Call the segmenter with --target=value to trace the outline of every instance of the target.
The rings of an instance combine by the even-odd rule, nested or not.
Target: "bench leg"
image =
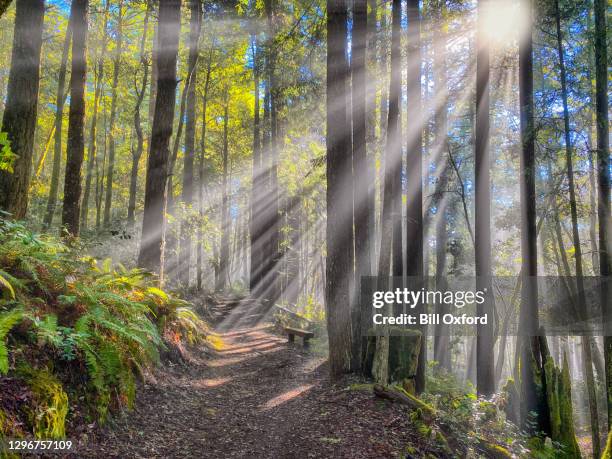
[[[303,347],[305,348],[309,348],[309,338],[305,337],[303,339]]]
[[[292,334],[288,334],[288,342],[293,343],[294,341],[294,335]]]

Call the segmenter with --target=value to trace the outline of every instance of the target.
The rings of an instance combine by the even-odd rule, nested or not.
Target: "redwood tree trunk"
[[[444,30],[444,2],[437,1],[435,19],[431,24],[439,30],[434,40],[434,60],[433,64],[435,93],[444,95],[445,100],[440,107],[436,107],[434,119],[435,131],[435,161],[438,180],[435,189],[434,197],[436,210],[435,216],[436,250],[436,285],[439,290],[446,290],[447,256],[448,228],[447,219],[448,198],[446,193],[449,178],[448,169],[448,108],[446,100],[448,95],[446,67],[446,54],[447,36]],[[449,326],[441,323],[434,339],[434,359],[439,363],[440,367],[450,372],[451,368]],[[448,305],[441,304],[435,309],[441,315],[450,312]]]
[[[54,139],[54,150],[50,188],[47,203],[47,207],[42,228],[47,229],[51,227],[56,208],[59,190],[60,173],[62,154],[62,140],[64,104],[66,99],[65,86],[68,56],[72,32],[71,26],[69,21],[67,28],[63,46],[62,55],[58,77],[58,88],[56,98],[55,132]]]
[[[383,197],[381,216],[380,244],[377,279],[377,290],[391,289],[388,280],[392,262],[393,211],[394,205],[394,188],[393,184],[397,173],[398,159],[401,160],[401,152],[399,115],[401,84],[400,62],[401,58],[400,37],[401,0],[393,0],[392,7],[391,71],[389,86],[389,101],[387,127],[386,131],[387,143],[385,152],[384,167]],[[389,336],[377,336],[376,347],[372,372],[376,380],[385,384],[389,378],[388,360],[390,341]]]
[[[137,99],[134,114],[134,127],[137,138],[137,144],[136,149],[132,154],[132,165],[130,175],[130,182],[127,221],[129,228],[133,228],[135,219],[137,184],[139,163],[144,149],[144,136],[141,123],[141,108],[148,82],[149,66],[146,60],[145,51],[150,14],[152,7],[151,2],[147,2],[147,9],[145,13],[142,38],[140,46],[140,58],[143,74],[140,88],[137,92]]]
[[[147,166],[142,236],[138,263],[141,267],[154,271],[159,271],[161,281],[163,282],[163,267],[166,188],[168,168],[169,146],[174,115],[174,109],[176,98],[176,66],[180,27],[180,0],[160,0],[158,33],[160,46],[156,58],[158,78],[150,149]]]
[[[489,97],[489,48],[486,42],[485,29],[485,20],[489,3],[485,0],[479,0],[478,7],[478,23],[477,56],[475,148],[475,258],[476,288],[480,291],[493,292],[491,276],[491,194],[490,171],[491,164],[489,146],[489,112],[490,108]],[[485,302],[477,306],[477,313],[480,317],[486,314],[491,318],[489,324],[478,326],[476,339],[477,365],[476,372],[477,390],[480,395],[489,396],[495,391],[494,360],[493,313],[493,302],[491,294],[487,294]]]
[[[185,131],[185,146],[183,178],[182,200],[189,213],[193,200],[193,190],[195,147],[196,109],[196,93],[197,75],[198,47],[201,25],[201,2],[197,0],[192,0],[190,4],[191,15],[190,20],[189,51],[188,66],[190,77],[187,92],[186,124]],[[178,277],[182,285],[188,286],[190,277],[191,253],[192,237],[188,222],[184,221],[181,224],[181,235]]]
[[[347,96],[348,64],[346,59],[347,39],[347,5],[345,0],[327,0],[327,116],[326,120],[327,176],[327,225],[326,229],[327,247],[325,293],[327,325],[329,340],[329,356],[331,377],[337,377],[350,369],[351,359],[351,325],[349,287],[349,278],[351,270],[349,263],[352,246],[352,232],[347,230],[352,223],[352,190],[348,185],[351,172],[351,150],[349,140],[350,128],[346,112]]]
[[[6,104],[2,122],[2,132],[6,132],[13,152],[18,155],[13,164],[13,171],[0,171],[0,209],[10,212],[15,219],[23,219],[27,213],[29,185],[31,173],[34,136],[36,125],[40,67],[40,49],[41,51],[44,11],[44,0],[17,0],[11,63],[9,74]]]
[[[206,134],[207,112],[208,91],[210,83],[210,79],[212,60],[212,47],[211,52],[208,62],[206,77],[204,87],[202,115],[201,146],[200,144],[199,167],[199,192],[198,196],[199,214],[200,218],[203,219],[204,213],[204,201],[205,173],[205,167],[204,163],[206,150]],[[198,290],[202,290],[203,264],[204,253],[203,242],[203,232],[200,224],[198,231],[197,256],[197,286]]]
[[[112,200],[113,181],[116,151],[115,144],[115,125],[117,114],[117,89],[121,64],[121,58],[123,38],[123,1],[119,0],[116,36],[116,53],[114,61],[113,76],[111,94],[111,110],[109,124],[109,132],[110,130],[109,143],[108,168],[106,176],[107,181],[106,186],[106,191],[104,211],[104,218],[103,222],[106,227],[110,224]]]
[[[85,87],[87,70],[86,53],[88,10],[88,0],[73,0],[71,8],[71,21],[73,34],[72,41],[72,56],[70,90],[70,102],[67,144],[67,157],[64,186],[64,194],[62,218],[62,224],[67,234],[78,237],[79,229],[81,186],[81,170],[84,154],[85,95]]]
[[[374,191],[369,185],[367,148],[366,137],[367,132],[366,119],[366,69],[367,5],[366,0],[355,0],[353,4],[353,26],[351,43],[352,47],[351,56],[352,86],[353,169],[355,177],[353,184],[356,282],[355,289],[355,298],[353,302],[352,309],[353,369],[358,369],[361,361],[361,346],[360,283],[362,277],[371,275],[370,233],[370,201]]]
[[[229,277],[229,247],[231,226],[229,216],[228,174],[229,153],[228,148],[229,96],[228,93],[224,110],[223,123],[222,169],[223,167],[222,178],[222,196],[221,219],[221,231],[222,231],[219,255],[219,274],[216,287],[216,291],[222,291],[226,288]]]
[[[259,90],[260,80],[260,60],[259,41],[254,35],[252,38],[253,62],[254,98],[253,146],[253,154],[252,177],[250,203],[250,262],[249,289],[252,295],[256,290],[261,280],[262,248],[262,243],[263,231],[261,219],[262,207],[261,209],[262,198],[263,172],[262,161],[260,127],[260,94]]]
[[[406,272],[407,276],[416,277],[423,276],[423,196],[422,183],[423,123],[421,81],[421,67],[422,63],[421,46],[421,16],[419,8],[419,0],[409,0],[407,5],[408,27],[407,82],[407,172],[408,184],[406,210]],[[415,383],[415,388],[418,393],[424,390],[425,383],[426,353],[426,346],[421,346]]]
[[[607,86],[608,76],[606,24],[606,0],[594,0],[595,24],[595,59],[596,91],[597,137],[598,200],[600,276],[609,278],[612,273],[612,260],[611,233],[612,223],[610,205],[610,170],[608,100]],[[603,283],[601,290],[601,303],[603,308],[604,322],[606,324],[604,342],[604,355],[606,367],[606,379],[608,418],[608,427],[612,426],[612,286]]]
[[[94,167],[96,162],[97,148],[97,126],[100,100],[103,86],[104,86],[104,61],[106,54],[108,39],[108,34],[107,30],[110,5],[110,0],[106,0],[104,15],[103,36],[102,42],[100,46],[97,64],[97,74],[95,80],[94,102],[91,121],[87,159],[85,186],[82,199],[80,220],[81,230],[85,229],[88,223],[89,203]],[[97,208],[97,200],[96,202],[96,210]]]
[[[521,243],[522,271],[523,279],[521,285],[521,305],[519,321],[522,331],[518,341],[520,359],[521,421],[525,429],[530,432],[547,432],[549,429],[547,416],[548,412],[545,396],[537,387],[541,377],[540,370],[541,366],[538,333],[539,333],[537,270],[537,249],[535,167],[535,138],[533,92],[532,0],[526,0],[525,7],[527,14],[525,31],[519,42],[519,90],[521,145],[520,164]],[[531,422],[530,413],[535,413],[535,419]]]

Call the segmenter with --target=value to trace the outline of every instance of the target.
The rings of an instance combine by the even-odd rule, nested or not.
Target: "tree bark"
[[[191,0],[190,7],[191,12],[190,23],[188,67],[190,76],[187,92],[186,124],[185,131],[185,145],[182,198],[186,210],[189,214],[193,201],[193,193],[195,146],[196,116],[196,104],[197,64],[199,51],[198,47],[201,27],[202,9],[201,0]],[[183,286],[189,286],[190,274],[192,237],[188,221],[182,221],[181,226],[180,256],[178,278]]]
[[[522,328],[519,346],[520,363],[521,413],[521,421],[527,432],[549,432],[548,410],[545,395],[542,391],[542,365],[538,339],[539,323],[537,304],[538,293],[537,286],[537,235],[536,222],[535,161],[535,135],[533,93],[533,81],[532,0],[525,0],[526,18],[526,29],[519,43],[519,87],[521,143],[520,166],[521,241],[522,271],[523,279],[521,286],[521,307],[519,321]],[[536,419],[530,422],[530,413],[535,413]]]
[[[352,98],[352,147],[354,179],[353,184],[355,255],[356,278],[355,295],[351,313],[352,317],[352,369],[359,369],[361,362],[361,344],[360,283],[362,277],[371,275],[370,230],[370,222],[371,200],[373,196],[373,190],[369,183],[368,165],[369,159],[367,154],[366,83],[366,58],[367,36],[367,5],[366,0],[355,0],[353,4],[353,24],[351,44]]]
[[[448,221],[447,209],[448,205],[447,192],[449,176],[448,171],[449,161],[447,157],[448,149],[448,108],[445,100],[439,107],[435,107],[434,123],[435,127],[435,158],[437,178],[434,194],[435,215],[436,261],[435,282],[438,290],[446,290],[447,258],[448,232]],[[437,94],[441,94],[447,99],[448,95],[446,67],[446,58],[447,36],[444,30],[444,15],[445,5],[437,1],[432,25],[439,30],[439,37],[434,38],[433,50],[434,54],[433,62],[434,86]],[[437,328],[437,332],[434,338],[434,360],[438,362],[439,367],[447,371],[451,371],[449,325],[440,324]],[[443,315],[450,312],[448,305],[441,304],[436,309],[437,313]]]
[[[144,150],[144,135],[141,122],[141,108],[148,82],[149,70],[149,64],[145,55],[145,48],[148,32],[149,20],[152,8],[152,3],[147,0],[147,8],[145,14],[143,26],[143,33],[140,46],[140,61],[142,68],[143,74],[140,87],[137,91],[137,99],[134,111],[134,128],[137,138],[136,150],[132,152],[132,162],[130,176],[130,182],[127,219],[128,228],[133,228],[135,221],[136,198],[139,163]]]
[[[422,63],[421,40],[421,16],[418,0],[409,0],[407,4],[408,32],[407,77],[407,174],[408,184],[406,210],[406,274],[410,277],[423,277],[423,240],[424,236],[423,219],[423,191],[422,180],[423,170],[422,166],[423,156],[423,117],[421,83],[421,67]],[[418,394],[424,390],[426,362],[427,356],[425,327],[421,327],[422,340],[415,381],[415,389]]]
[[[610,159],[609,146],[608,91],[607,84],[608,80],[606,10],[607,0],[594,0],[595,32],[595,66],[596,88],[597,140],[598,199],[599,243],[599,254],[600,274],[601,278],[609,278],[612,273],[612,251],[610,234],[612,226],[610,203]],[[604,349],[604,356],[606,368],[606,387],[607,393],[608,427],[612,426],[612,292],[612,288],[608,282],[603,282],[600,293],[605,326]]]
[[[385,147],[387,136],[386,132],[387,130],[388,108],[389,101],[388,94],[388,85],[386,77],[389,73],[387,40],[386,36],[388,17],[388,3],[381,3],[380,12],[380,27],[378,31],[379,49],[379,70],[381,77],[381,84],[380,97],[378,150],[380,155],[379,181],[378,194],[380,207],[376,221],[375,236],[375,256],[377,260],[380,258],[380,247],[378,244],[380,241],[380,235],[382,231],[382,223],[380,220],[382,217],[382,204],[384,200],[384,195],[385,169],[384,165],[385,157]]]
[[[279,125],[278,120],[278,110],[280,102],[280,94],[276,81],[276,50],[273,0],[265,0],[264,5],[267,23],[267,50],[266,69],[268,101],[267,99],[268,112],[269,144],[262,150],[268,151],[269,161],[267,200],[269,204],[265,207],[262,218],[262,224],[266,231],[264,242],[264,253],[262,257],[264,268],[262,275],[263,279],[262,291],[263,299],[269,304],[274,304],[280,294],[280,280],[279,271],[281,259],[281,247],[278,180]]]
[[[32,164],[34,135],[36,127],[40,69],[40,53],[42,42],[44,11],[44,0],[17,0],[11,61],[7,90],[7,98],[2,121],[2,132],[6,132],[13,153],[18,155],[14,162],[12,171],[0,170],[0,209],[11,213],[14,219],[24,219],[28,205],[28,196]]]
[[[366,27],[367,36],[366,49],[366,55],[367,63],[365,68],[366,116],[366,163],[365,167],[366,181],[368,187],[367,196],[368,227],[369,239],[368,243],[370,263],[369,270],[370,274],[374,273],[376,258],[376,223],[377,219],[375,198],[376,188],[376,153],[377,149],[376,122],[377,105],[376,94],[377,81],[375,77],[376,73],[377,59],[377,4],[376,0],[367,0],[369,9]]]
[[[388,280],[389,270],[393,270],[392,263],[392,239],[394,222],[393,217],[394,199],[393,195],[395,191],[393,185],[399,164],[397,160],[401,160],[401,153],[399,113],[401,86],[400,63],[401,58],[400,41],[401,0],[393,0],[392,7],[391,69],[389,88],[389,103],[387,127],[386,133],[387,137],[384,166],[384,190],[382,206],[380,245],[377,282],[377,289],[386,290],[390,288]],[[388,365],[391,341],[386,330],[383,335],[377,337],[376,341],[374,363],[372,371],[377,382],[387,384],[390,374]]]
[[[66,234],[74,236],[79,236],[79,227],[81,187],[81,171],[84,154],[85,95],[85,87],[87,70],[86,53],[86,47],[88,20],[88,0],[73,0],[71,8],[72,40],[72,55],[70,89],[70,102],[67,144],[67,158],[65,174],[62,219],[62,225]]]
[[[216,291],[222,291],[226,288],[229,278],[229,272],[228,268],[229,258],[229,247],[231,226],[229,216],[228,172],[229,159],[228,140],[229,106],[229,92],[226,97],[223,120],[222,170],[222,196],[221,219],[221,241],[219,253],[219,272],[218,281],[216,287]]]
[[[176,66],[180,27],[180,0],[160,0],[158,32],[159,38],[159,51],[156,58],[158,71],[156,99],[146,178],[142,237],[138,263],[141,267],[154,271],[158,270],[160,275],[160,281],[163,282],[163,272],[166,188],[168,169],[169,145],[173,125],[176,85]]]
[[[259,41],[253,33],[251,38],[252,42],[253,62],[254,102],[253,143],[253,157],[251,190],[250,203],[250,264],[249,287],[251,294],[255,293],[261,280],[263,231],[261,219],[262,210],[263,180],[264,169],[262,165],[261,139],[260,128],[260,94],[259,90],[260,82],[260,63],[261,57],[259,47]]]
[[[327,154],[327,222],[326,226],[327,249],[325,285],[325,295],[327,324],[329,340],[329,356],[331,377],[337,377],[350,369],[351,359],[351,326],[349,284],[351,268],[349,264],[352,242],[351,232],[345,229],[352,223],[351,203],[352,199],[352,188],[348,186],[348,178],[351,174],[351,152],[349,140],[350,127],[348,121],[346,108],[347,100],[348,63],[346,59],[347,37],[347,5],[345,0],[327,0],[327,7],[327,126],[326,142]]]
[[[66,100],[65,87],[68,56],[72,32],[70,21],[67,26],[63,47],[61,61],[58,76],[58,87],[56,97],[55,132],[54,139],[54,149],[52,171],[50,187],[47,203],[47,207],[43,223],[43,229],[48,229],[51,227],[56,208],[59,191],[60,172],[62,155],[62,143],[63,117],[64,105]]]
[[[116,35],[116,52],[114,62],[113,76],[111,92],[111,108],[109,124],[109,143],[108,168],[106,176],[106,190],[104,212],[104,226],[108,227],[110,225],[111,213],[113,184],[115,160],[115,125],[117,114],[117,90],[121,65],[121,57],[123,42],[123,1],[119,0],[118,11]]]
[[[486,0],[479,0],[478,8],[476,104],[475,147],[475,267],[477,290],[489,292],[486,296],[486,302],[477,306],[477,315],[482,316],[486,314],[492,319],[493,315],[491,268],[491,197],[489,135],[489,49],[485,35],[485,23],[487,10],[490,6]],[[477,348],[477,390],[480,395],[489,396],[495,391],[493,322],[489,324],[478,326],[476,342]]]
[[[93,158],[96,176],[95,191],[95,200],[96,214],[95,218],[96,222],[96,230],[101,229],[102,217],[102,207],[104,191],[104,179],[107,151],[107,136],[108,138],[107,129],[108,119],[106,106],[105,106],[103,117],[103,143],[101,163],[100,162],[100,154],[96,154]]]
[[[202,220],[204,216],[204,188],[206,185],[205,168],[204,164],[206,151],[206,134],[207,112],[208,93],[210,82],[210,77],[212,65],[212,47],[208,61],[204,89],[202,109],[202,119],[201,140],[199,160],[199,197],[198,201],[200,219]],[[204,251],[203,248],[203,239],[204,235],[200,224],[198,230],[197,257],[197,289],[202,290],[203,264]]]
[[[94,102],[92,113],[87,160],[85,186],[82,199],[80,219],[81,230],[87,228],[89,208],[89,202],[94,165],[96,163],[97,147],[97,127],[99,107],[102,91],[104,84],[104,60],[106,55],[108,40],[108,21],[110,6],[110,0],[107,0],[104,11],[103,36],[99,51],[97,63],[97,74],[95,80]]]

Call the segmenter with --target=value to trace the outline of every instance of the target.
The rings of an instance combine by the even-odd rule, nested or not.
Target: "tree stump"
[[[389,336],[378,337],[374,358],[372,373],[377,383],[385,385],[393,383],[399,383],[408,393],[414,393],[414,381],[417,369],[422,336],[420,331],[398,327],[393,327],[388,330]]]

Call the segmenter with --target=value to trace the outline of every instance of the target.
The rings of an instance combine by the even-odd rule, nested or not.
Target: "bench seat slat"
[[[314,333],[310,331],[299,329],[288,327],[284,327],[284,331],[289,335],[296,335],[305,338],[310,338],[314,336]]]

